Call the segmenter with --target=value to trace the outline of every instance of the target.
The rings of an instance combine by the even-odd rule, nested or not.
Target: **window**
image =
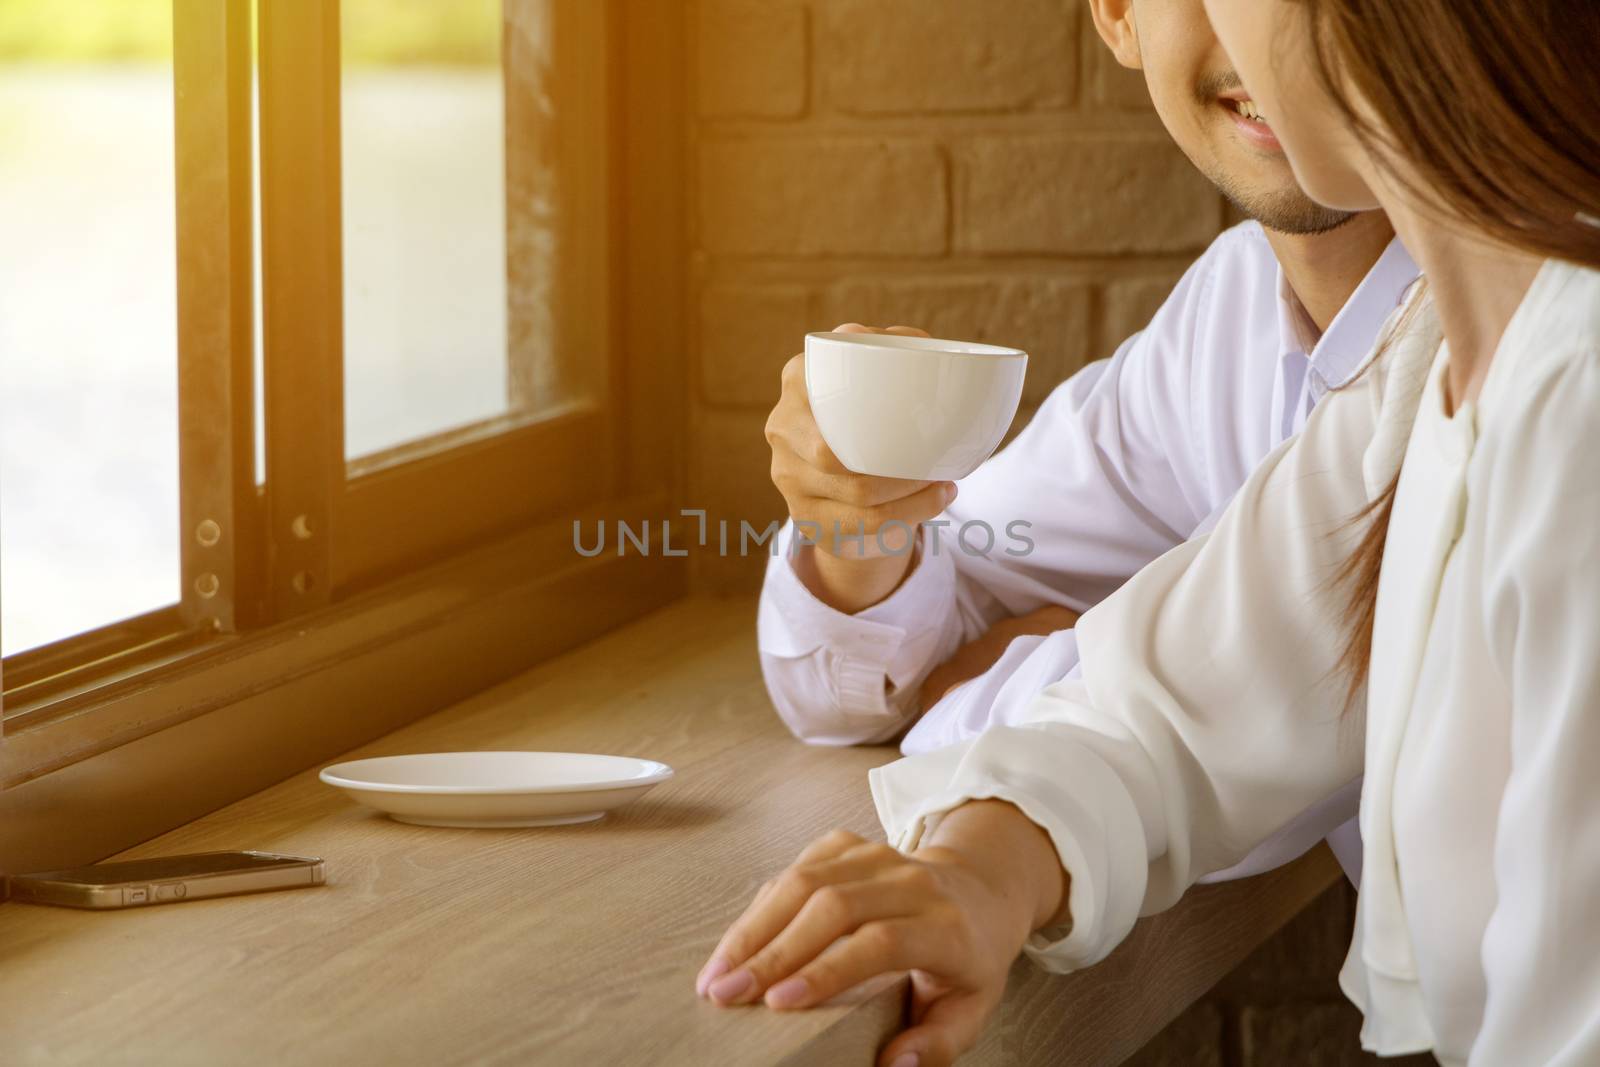
[[[372,38],[405,7],[367,2],[338,7],[264,3],[261,29],[262,194],[268,499],[277,565],[268,580],[279,617],[325,603],[331,592],[366,585],[490,533],[563,512],[615,492],[614,417],[604,395],[613,358],[610,245],[608,5],[556,0],[505,0],[497,40],[503,71],[499,90],[475,68],[402,70],[363,60],[340,82],[340,57],[383,56]],[[484,55],[494,20],[481,20],[459,44],[467,57]],[[473,170],[454,157],[474,152],[486,166]],[[449,405],[426,403],[433,390],[450,393]],[[503,119],[492,114],[495,97],[503,98]],[[430,128],[447,140],[426,146]]]
[[[0,231],[0,582],[0,652],[11,655],[174,604],[179,600],[175,189],[170,5],[167,0],[81,0],[57,18],[38,0],[14,0],[0,8],[0,201],[8,205]]]
[[[433,25],[405,24],[392,6],[346,2],[342,10],[341,85],[345,420],[345,458],[359,459],[435,434],[501,418],[515,410],[508,348],[506,102],[499,0],[462,0],[447,7],[435,5]],[[546,339],[536,334],[528,340],[542,347]]]
[[[274,680],[229,676],[227,694],[194,681],[254,649],[282,643],[401,581],[588,510],[659,498],[675,483],[678,407],[659,401],[680,384],[678,291],[649,265],[680,254],[676,58],[659,51],[672,15],[638,0],[72,0],[74,33],[117,37],[140,62],[117,67],[144,95],[119,91],[83,103],[87,116],[139,149],[96,166],[76,157],[58,166],[99,184],[88,201],[116,211],[91,253],[60,252],[61,270],[34,269],[82,220],[46,201],[0,256],[7,304],[34,305],[4,346],[29,362],[80,368],[60,389],[94,431],[93,494],[70,523],[81,540],[29,534],[98,595],[116,586],[122,599],[76,597],[57,580],[0,572],[0,608],[20,636],[6,634],[0,730],[0,789],[159,729],[146,712],[109,710],[130,694],[192,684],[170,716],[198,715]],[[8,418],[0,516],[38,488],[10,481],[11,465],[27,466],[40,484],[70,480],[44,437],[13,436]],[[11,0],[0,12],[0,50],[68,18],[53,0]],[[545,550],[507,567],[578,567],[549,533]],[[35,90],[9,71],[0,78],[0,102]],[[91,328],[119,334],[114,375],[105,373],[106,343]],[[0,162],[0,183],[51,183]],[[113,510],[123,496],[139,504],[142,527]],[[121,303],[88,291],[90,283],[139,301]],[[114,112],[140,105],[143,126]],[[298,670],[277,652],[274,670]],[[94,408],[91,389],[115,400]]]

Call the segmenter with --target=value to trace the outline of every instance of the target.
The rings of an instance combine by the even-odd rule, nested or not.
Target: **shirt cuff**
[[[768,561],[758,627],[758,645],[761,653],[786,658],[806,655],[821,647],[830,650],[835,660],[834,677],[846,706],[884,708],[885,677],[898,689],[917,681],[932,664],[924,662],[931,653],[929,635],[937,637],[942,619],[954,610],[955,566],[948,552],[931,550],[932,529],[921,526],[910,572],[887,599],[851,615],[823,603],[807,588],[793,568],[794,551],[817,551],[811,547],[792,548],[797,527],[789,519],[775,538],[775,555]]]
[[[1126,795],[1113,770],[1091,749],[1047,725],[995,726],[971,741],[902,759],[868,771],[873,799],[891,846],[908,854],[937,828],[944,815],[967,801],[992,798],[1010,802],[1046,831],[1069,878],[1067,924],[1032,932],[1022,951],[1047,971],[1065,973],[1090,966],[1107,956],[1132,928],[1143,899],[1148,870],[1142,827],[1132,803],[1117,799]]]

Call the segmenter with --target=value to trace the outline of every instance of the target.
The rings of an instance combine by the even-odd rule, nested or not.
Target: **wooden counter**
[[[865,777],[868,768],[897,758],[894,748],[818,749],[793,740],[765,697],[754,647],[754,602],[694,598],[680,603],[343,757],[418,751],[509,748],[608,752],[667,761],[677,776],[597,824],[517,830],[459,830],[406,826],[360,808],[317,780],[315,768],[125,853],[118,859],[239,847],[324,857],[328,886],[98,914],[11,902],[0,905],[0,1062],[8,1065],[113,1061],[213,1064],[865,1064],[901,1024],[907,981],[889,975],[809,1012],[718,1008],[694,996],[695,972],[759,885],[817,835],[838,825],[881,840]],[[1054,977],[1019,959],[1004,1007],[967,1063],[1119,1063],[1327,885],[1338,871],[1321,848],[1296,865],[1257,880],[1192,892],[1181,906],[1143,925],[1109,961],[1084,974]]]

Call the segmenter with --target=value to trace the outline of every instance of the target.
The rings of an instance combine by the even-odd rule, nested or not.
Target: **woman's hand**
[[[888,972],[911,971],[913,1026],[890,1042],[879,1057],[881,1067],[946,1067],[975,1043],[1003,994],[1009,969],[1038,920],[1055,912],[1064,896],[1064,875],[1047,838],[1013,806],[996,800],[965,804],[945,818],[956,831],[907,855],[839,829],[810,844],[792,865],[764,885],[743,915],[728,929],[697,979],[697,992],[722,1005],[747,1004],[762,998],[770,1009],[799,1009],[818,1004],[867,979]],[[1035,891],[1046,884],[1052,896]]]

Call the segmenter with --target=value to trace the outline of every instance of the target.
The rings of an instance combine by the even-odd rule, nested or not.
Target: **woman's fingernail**
[[[755,975],[747,968],[742,968],[732,973],[722,976],[709,984],[708,992],[713,1000],[723,1003],[733,1003],[753,989],[755,985]]]
[[[706,962],[696,979],[696,991],[698,995],[705,996],[709,984],[729,970],[729,963],[719,955]]]
[[[797,1006],[809,996],[810,989],[807,980],[800,976],[793,976],[771,987],[766,994],[766,1003],[771,1007],[781,1009]]]
[[[913,1051],[909,1051],[902,1054],[893,1061],[890,1067],[918,1067],[920,1060],[919,1054]]]

